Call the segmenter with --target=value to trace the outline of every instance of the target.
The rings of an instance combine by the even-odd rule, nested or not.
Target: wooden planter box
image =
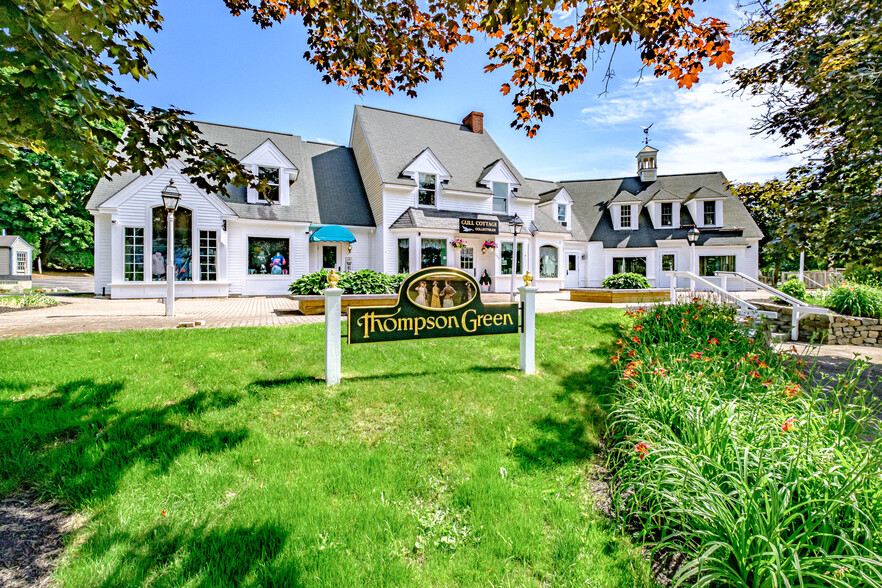
[[[581,288],[577,289],[570,289],[570,300],[583,302],[606,303],[630,303],[661,302],[670,300],[670,290],[665,288],[639,289],[622,289],[622,290],[598,288]]]
[[[398,299],[398,294],[392,294],[364,295],[352,294],[342,296],[341,307],[342,312],[346,314],[348,307],[363,306],[394,306]],[[291,298],[298,302],[298,310],[305,315],[317,315],[324,314],[324,310],[325,300],[323,295],[292,295]]]

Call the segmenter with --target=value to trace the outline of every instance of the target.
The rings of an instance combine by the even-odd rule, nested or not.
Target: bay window
[[[144,229],[140,227],[125,227],[124,232],[124,281],[144,281]]]
[[[403,239],[398,239],[398,274],[410,274],[410,254],[409,249],[410,239],[407,238]]]
[[[444,266],[446,265],[447,239],[422,239],[421,248],[421,268]]]

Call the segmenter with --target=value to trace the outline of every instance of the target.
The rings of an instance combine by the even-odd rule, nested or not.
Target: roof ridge
[[[218,126],[235,129],[263,133],[268,133],[293,137],[300,137],[299,135],[278,131],[274,131],[263,129],[258,129],[236,125],[206,121],[201,121],[193,119],[186,119],[198,124],[205,124],[214,126]]]
[[[578,179],[579,180],[561,180],[552,183],[571,183],[584,182],[605,181],[620,180],[638,178],[636,174],[631,176],[612,177],[604,178]],[[698,172],[691,172],[676,174],[672,174],[658,175],[656,179],[675,177],[698,175],[703,175],[724,174],[719,170],[714,171]],[[538,180],[541,181],[550,181],[548,180]],[[654,183],[652,182],[643,182],[646,183]]]
[[[460,123],[434,118],[387,109],[363,105],[355,105],[355,108],[362,108],[404,116],[448,124],[460,127],[464,126],[460,121]]]

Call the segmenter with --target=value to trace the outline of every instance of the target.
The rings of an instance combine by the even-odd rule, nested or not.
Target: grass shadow
[[[97,382],[89,379],[80,379],[61,384],[47,394],[19,400],[0,401],[0,494],[21,486],[37,488],[40,494],[62,500],[77,511],[88,500],[101,499],[114,494],[121,479],[134,464],[147,464],[155,474],[164,474],[180,455],[193,450],[203,453],[220,452],[240,444],[247,436],[247,429],[194,430],[177,423],[181,415],[195,415],[236,405],[240,398],[236,395],[198,392],[180,402],[157,408],[123,410],[114,402],[124,387],[123,381]]]

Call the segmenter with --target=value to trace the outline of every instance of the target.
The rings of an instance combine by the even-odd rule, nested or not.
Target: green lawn
[[[586,475],[593,462],[604,414],[595,395],[602,393],[621,311],[607,309],[538,316],[537,377],[517,372],[518,350],[515,335],[343,347],[344,383],[329,390],[322,381],[323,329],[321,325],[275,328],[143,331],[0,341],[0,496],[29,487],[83,515],[87,522],[71,536],[57,576],[64,586],[453,586],[649,586],[647,567],[636,549],[595,512]]]

